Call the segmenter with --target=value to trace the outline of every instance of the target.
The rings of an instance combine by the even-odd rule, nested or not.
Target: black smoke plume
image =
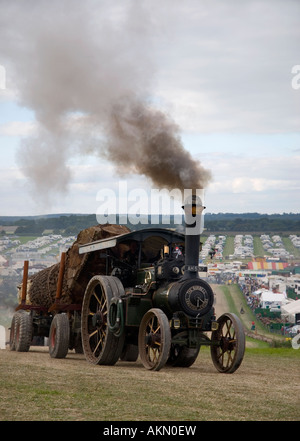
[[[22,141],[18,157],[23,172],[28,178],[36,195],[41,194],[44,199],[59,192],[67,192],[72,176],[68,161],[76,155],[93,154],[103,156],[114,163],[118,172],[137,173],[150,178],[155,186],[171,188],[204,188],[211,178],[211,174],[185,150],[180,137],[180,129],[167,114],[150,104],[155,84],[155,68],[152,55],[155,51],[154,36],[157,30],[151,11],[151,2],[139,1],[112,2],[103,0],[99,2],[87,1],[18,1],[0,0],[0,52],[5,59],[6,68],[13,80],[19,103],[33,110],[37,123],[36,134]]]

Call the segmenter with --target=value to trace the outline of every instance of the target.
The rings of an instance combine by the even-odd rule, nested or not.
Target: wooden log
[[[130,231],[127,227],[118,225],[98,225],[81,231],[78,235],[76,240],[70,249],[66,252],[62,278],[59,297],[61,304],[79,304],[82,302],[86,286],[93,275],[105,273],[105,259],[99,257],[99,253],[90,253],[79,255],[78,249],[80,245],[94,241],[126,233]],[[48,308],[54,303],[57,295],[60,265],[59,263],[47,268],[30,277],[31,282],[28,294],[31,303],[37,305]]]

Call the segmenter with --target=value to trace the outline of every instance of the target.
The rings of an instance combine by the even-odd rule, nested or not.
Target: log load
[[[131,231],[127,227],[119,225],[106,224],[104,225],[97,225],[81,231],[78,235],[76,240],[66,254],[65,268],[62,289],[62,293],[60,303],[65,304],[78,304],[82,303],[85,289],[90,279],[97,274],[105,274],[105,259],[100,257],[98,253],[93,252],[79,255],[79,246],[94,241],[126,233]],[[56,291],[60,264],[58,263],[37,273],[29,278],[28,283],[28,291],[27,296],[29,303],[48,308],[55,302]]]

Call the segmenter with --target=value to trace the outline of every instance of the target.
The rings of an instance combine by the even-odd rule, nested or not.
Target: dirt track
[[[223,313],[230,312],[228,308],[227,302],[225,296],[223,292],[218,285],[214,284],[211,285],[211,286],[215,294],[215,305],[216,317],[218,317],[222,315]]]

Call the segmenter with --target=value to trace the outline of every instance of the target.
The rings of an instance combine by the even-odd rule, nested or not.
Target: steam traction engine
[[[87,360],[93,364],[112,365],[119,360],[136,361],[139,355],[145,368],[158,371],[167,363],[173,366],[189,367],[194,363],[202,345],[210,345],[213,363],[219,372],[232,373],[240,366],[244,355],[245,339],[242,325],[237,315],[226,313],[216,319],[214,308],[214,294],[209,284],[199,277],[199,258],[201,223],[203,206],[200,199],[193,196],[186,202],[184,207],[186,228],[185,235],[168,229],[153,228],[123,233],[93,241],[75,247],[75,260],[82,258],[80,277],[77,275],[72,286],[72,302],[68,304],[60,301],[65,272],[63,254],[58,275],[55,301],[50,307],[26,303],[27,276],[23,278],[21,301],[12,320],[10,343],[11,350],[28,351],[33,335],[49,337],[49,351],[52,358],[65,358],[69,349],[83,351]],[[49,284],[48,278],[43,286],[47,288]],[[38,293],[43,294],[44,290],[38,287]]]
[[[241,321],[233,314],[224,314],[216,320],[214,309],[214,294],[209,284],[198,276],[199,268],[200,226],[203,207],[200,200],[194,198],[185,204],[186,235],[180,234],[170,230],[156,229],[142,230],[84,245],[79,249],[79,253],[96,252],[104,253],[107,263],[108,275],[96,275],[89,282],[84,295],[81,313],[81,331],[83,350],[87,360],[95,364],[113,365],[120,359],[134,362],[139,354],[145,368],[158,371],[167,363],[174,366],[190,367],[197,358],[201,345],[210,345],[213,363],[219,372],[232,373],[240,366],[244,355],[245,338]],[[128,251],[121,252],[126,247]],[[211,338],[206,334],[211,332]]]

